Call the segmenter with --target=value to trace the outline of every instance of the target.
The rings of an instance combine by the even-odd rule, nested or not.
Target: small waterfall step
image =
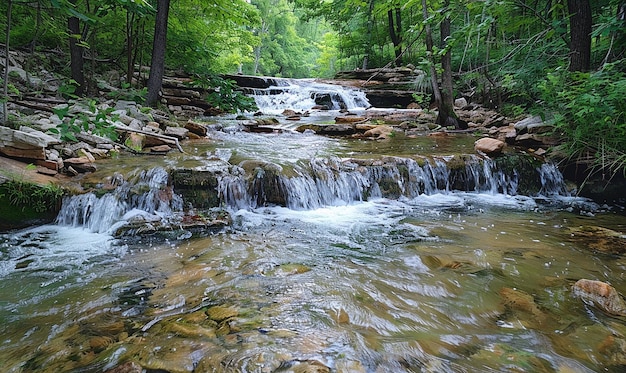
[[[139,172],[126,178],[119,174],[113,175],[107,183],[100,186],[100,193],[88,193],[65,198],[56,222],[61,225],[81,226],[95,232],[105,232],[117,235],[132,235],[193,228],[214,230],[228,224],[229,218],[223,207],[234,209],[252,209],[265,206],[282,206],[296,210],[306,210],[366,201],[373,198],[412,199],[422,195],[449,194],[460,192],[483,194],[521,195],[552,198],[568,195],[561,173],[554,165],[539,162],[534,158],[521,155],[487,160],[474,155],[404,158],[390,156],[377,159],[365,159],[329,157],[301,160],[294,164],[282,165],[262,160],[245,160],[234,166],[223,160],[216,160],[207,166],[190,169],[178,168],[169,170],[159,167]],[[195,209],[202,210],[202,216],[195,213]]]

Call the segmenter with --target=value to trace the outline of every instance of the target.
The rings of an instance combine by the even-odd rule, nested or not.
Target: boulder
[[[185,123],[185,127],[184,128],[188,130],[191,133],[195,134],[199,136],[204,137],[207,135],[207,127],[200,123],[198,123],[190,120]]]
[[[573,295],[583,300],[586,304],[590,304],[607,313],[618,316],[626,316],[626,303],[624,300],[614,287],[606,283],[599,281],[584,279],[576,281],[572,288]]]
[[[364,136],[369,137],[373,137],[377,139],[386,139],[390,137],[390,136],[393,132],[393,128],[389,126],[384,125],[380,125],[368,130],[364,133]]]
[[[88,157],[82,156],[84,157],[78,157],[65,159],[64,162],[69,171],[70,168],[80,173],[89,172],[93,172],[97,170],[96,166],[92,163]]]
[[[454,101],[454,107],[457,108],[461,109],[468,106],[468,103],[466,99],[462,97],[455,100]]]
[[[480,139],[475,142],[474,147],[477,152],[481,152],[490,155],[496,155],[501,153],[505,145],[505,142],[492,138],[486,137]]]
[[[522,134],[527,132],[529,126],[535,126],[539,124],[543,123],[543,119],[541,117],[537,116],[532,116],[519,121],[513,125],[518,133]]]
[[[355,129],[353,125],[349,124],[337,124],[335,125],[320,126],[320,133],[327,135],[343,136],[347,135],[351,135],[355,133]]]

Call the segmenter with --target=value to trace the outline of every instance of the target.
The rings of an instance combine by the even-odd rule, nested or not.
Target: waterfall
[[[258,88],[252,89],[251,94],[254,98],[257,106],[263,113],[280,113],[286,109],[290,109],[298,111],[307,111],[317,107],[322,107],[326,109],[333,110],[346,109],[350,110],[359,109],[364,109],[370,106],[365,93],[354,88],[322,83],[311,80],[303,79],[283,79],[275,81],[276,85],[266,88]]]
[[[259,164],[251,173],[237,166],[237,171],[221,178],[218,186],[220,198],[226,205],[238,208],[253,208],[269,205],[279,205],[298,210],[312,209],[324,206],[341,205],[381,197],[393,199],[406,198],[415,198],[421,195],[445,194],[457,191],[465,192],[509,195],[530,194],[547,196],[566,195],[562,176],[555,166],[546,165],[524,171],[527,178],[525,184],[527,189],[520,190],[520,173],[516,170],[503,170],[495,161],[474,156],[466,156],[462,163],[449,157],[416,159],[396,157],[388,157],[378,160],[340,159],[336,157],[326,158],[315,158],[298,164],[291,175],[286,175],[280,166],[268,162]]]
[[[515,163],[520,168],[507,169],[496,161],[472,155],[465,156],[408,158],[390,156],[379,159],[344,159],[334,156],[299,161],[289,167],[266,161],[245,161],[236,166],[221,168],[214,175],[218,182],[209,188],[216,188],[217,201],[207,207],[227,206],[236,209],[247,209],[265,206],[283,206],[295,210],[309,210],[327,206],[338,206],[377,198],[400,199],[414,199],[423,195],[448,194],[459,192],[512,196],[519,195],[551,197],[568,195],[558,168],[551,164],[535,165],[523,162]],[[183,207],[192,203],[183,201],[185,193],[177,194],[172,185],[170,172],[158,167],[137,174],[125,181],[119,174],[113,178],[116,188],[100,196],[92,193],[66,197],[57,218],[58,225],[83,227],[98,233],[115,233],[118,229],[135,225],[167,227],[174,226],[182,214]],[[198,177],[198,189],[207,188],[205,180]],[[193,171],[189,170],[189,180],[194,180]]]
[[[126,181],[118,174],[113,178],[115,186],[114,190],[99,197],[93,193],[88,193],[66,197],[63,202],[62,207],[56,219],[56,224],[70,226],[82,226],[94,232],[102,233],[114,230],[127,222],[135,220],[159,222],[177,212],[182,211],[183,205],[182,198],[174,193],[169,183],[169,174],[165,169],[158,167],[139,172],[134,178]]]
[[[541,179],[541,186],[540,195],[548,197],[559,196],[569,196],[570,194],[567,190],[565,184],[562,173],[561,173],[556,165],[552,163],[544,163],[539,170],[540,175]]]

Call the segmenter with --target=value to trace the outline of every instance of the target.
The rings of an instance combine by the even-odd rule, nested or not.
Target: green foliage
[[[147,94],[147,87],[145,87],[138,89],[131,86],[131,84],[123,82],[120,89],[109,92],[107,96],[115,100],[133,101],[137,103],[141,103],[145,102]]]
[[[85,109],[75,114],[70,113],[70,105],[54,108],[53,111],[62,121],[56,128],[52,128],[47,131],[60,135],[61,140],[73,142],[77,142],[76,134],[83,132],[93,133],[92,134],[109,138],[117,141],[118,135],[112,122],[118,119],[116,115],[111,115],[115,108],[97,109],[96,102],[94,99],[83,102]]]
[[[623,61],[604,65],[599,71],[591,73],[571,73],[562,68],[548,75],[538,86],[542,94],[543,103],[548,115],[552,116],[555,122],[557,134],[562,137],[563,144],[560,148],[568,157],[590,162],[597,170],[614,174],[621,171],[626,174],[626,99],[626,73],[618,68]]]
[[[5,190],[4,195],[8,198],[9,202],[12,206],[19,207],[23,211],[27,208],[31,208],[36,212],[41,213],[54,210],[60,201],[63,194],[62,189],[56,185],[50,184],[43,186],[38,185],[22,181],[8,181],[2,185]]]
[[[52,211],[58,206],[63,195],[63,190],[57,185],[51,183],[47,185],[40,185],[28,182],[24,180],[24,174],[12,175],[14,174],[7,174],[10,180],[0,184],[0,198],[6,198],[10,206],[19,207],[23,213],[26,209],[30,209],[38,213],[42,213]],[[33,170],[37,167],[32,164],[26,166],[24,171]]]
[[[63,84],[59,86],[58,91],[59,95],[64,98],[67,99],[77,99],[78,97],[75,93],[78,87],[78,82],[72,79],[71,78],[68,82]]]
[[[240,111],[254,111],[258,109],[253,98],[250,97],[237,90],[236,82],[225,79],[219,76],[209,76],[208,78],[202,77],[196,77],[194,84],[198,86],[209,90],[210,92],[207,96],[206,101],[212,106],[224,112],[233,113]]]

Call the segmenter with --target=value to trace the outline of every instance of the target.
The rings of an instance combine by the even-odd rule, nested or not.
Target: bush
[[[555,122],[556,134],[561,137],[562,144],[559,148],[568,159],[589,162],[594,171],[608,173],[612,176],[619,172],[626,174],[626,99],[626,74],[618,68],[623,61],[613,63],[604,65],[600,70],[591,73],[569,72],[562,69],[550,74],[539,85],[546,116],[552,117]]]

